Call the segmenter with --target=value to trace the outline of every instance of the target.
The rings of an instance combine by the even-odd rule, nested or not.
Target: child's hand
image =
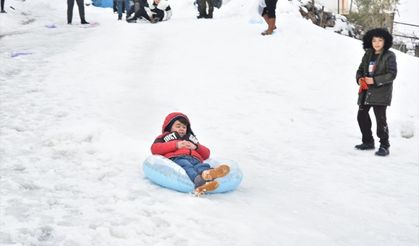
[[[186,148],[187,141],[183,140],[184,141],[180,141],[176,143],[176,145],[177,149]]]
[[[188,141],[184,140],[182,141],[177,142],[177,144],[176,144],[178,149],[184,148],[191,149],[193,150],[197,148],[194,144]]]
[[[197,148],[196,145],[191,142],[187,141],[186,140],[187,144],[187,147],[186,148],[194,150]]]
[[[374,81],[372,77],[364,77],[365,81],[368,85],[370,85],[374,84]]]

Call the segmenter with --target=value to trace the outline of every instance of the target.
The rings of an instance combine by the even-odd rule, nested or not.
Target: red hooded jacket
[[[178,112],[173,112],[166,117],[162,126],[162,134],[157,137],[151,147],[152,154],[165,156],[167,158],[172,158],[182,156],[192,156],[198,159],[202,162],[210,157],[210,150],[205,146],[199,143],[192,131],[190,122],[188,118],[185,114]],[[181,137],[178,133],[174,132],[170,132],[172,124],[180,118],[184,118],[187,122],[187,132],[185,136]],[[186,140],[191,142],[197,146],[195,150],[185,148],[177,149],[177,142],[181,141]]]

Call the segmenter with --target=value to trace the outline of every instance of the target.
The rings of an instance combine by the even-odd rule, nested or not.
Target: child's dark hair
[[[187,126],[187,133],[191,133],[189,121],[186,118],[182,117],[176,117],[172,119],[170,123],[166,126],[165,131],[170,131],[170,130],[172,127],[175,121],[178,121],[183,124]]]
[[[180,117],[176,119],[178,120],[178,121],[185,125],[189,128],[189,123],[184,117]]]
[[[384,40],[384,46],[383,48],[385,51],[391,48],[393,44],[393,38],[392,36],[386,29],[382,28],[376,28],[368,31],[367,32],[363,37],[363,48],[366,49],[373,49],[372,45],[372,41],[373,37],[377,37],[385,39]]]

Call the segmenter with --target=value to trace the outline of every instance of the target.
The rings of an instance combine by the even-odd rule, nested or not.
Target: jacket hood
[[[169,132],[174,122],[180,118],[182,118],[186,119],[187,123],[187,133],[189,133],[193,134],[193,130],[192,132],[190,121],[188,117],[184,114],[180,112],[172,112],[166,116],[164,122],[162,126],[162,133],[167,132]]]

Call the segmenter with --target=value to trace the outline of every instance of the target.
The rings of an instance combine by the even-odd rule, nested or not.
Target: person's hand
[[[176,143],[176,145],[177,149],[186,148],[187,141],[183,140],[184,141],[180,141]]]
[[[188,149],[195,150],[197,148],[196,145],[191,142],[187,141],[185,141],[186,143],[186,148]]]
[[[368,85],[370,85],[374,84],[374,81],[372,77],[364,77],[365,81]]]
[[[177,142],[177,148],[179,149],[183,148],[195,150],[197,148],[196,145],[195,145],[192,143],[188,141],[184,140],[182,141]]]

